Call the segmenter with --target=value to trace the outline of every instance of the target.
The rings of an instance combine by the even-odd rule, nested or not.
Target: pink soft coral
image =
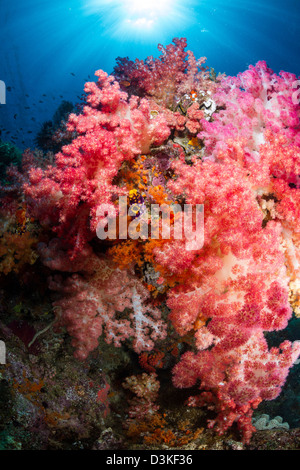
[[[196,353],[188,352],[182,356],[180,363],[176,365],[173,371],[173,379],[175,386],[181,388],[194,386],[199,378],[201,382],[201,389],[205,390],[199,396],[189,398],[189,406],[207,406],[217,412],[217,419],[209,421],[209,427],[215,426],[219,434],[223,434],[235,421],[242,432],[244,442],[249,442],[254,429],[251,422],[253,411],[262,400],[272,400],[278,396],[285,381],[290,368],[300,354],[300,344],[295,342],[293,346],[288,340],[284,342],[277,348],[272,348],[269,352],[267,344],[262,332],[257,332],[242,346],[235,347],[229,350],[225,350],[222,346]]]
[[[255,162],[259,157],[259,145],[265,142],[264,133],[266,129],[283,134],[290,140],[300,147],[300,104],[293,99],[293,84],[297,78],[292,74],[285,72],[276,75],[267,65],[264,61],[260,61],[254,66],[250,66],[248,70],[235,77],[228,77],[222,80],[221,85],[214,95],[214,100],[221,109],[215,114],[212,122],[202,120],[203,130],[199,135],[205,142],[205,152],[206,158],[218,158],[218,152],[226,149],[228,139],[244,138],[243,146],[247,154],[247,159]]]
[[[277,348],[268,349],[263,332],[284,329],[293,313],[289,303],[289,283],[300,276],[299,206],[300,144],[300,105],[293,102],[295,76],[282,71],[278,77],[263,61],[242,74],[219,81],[210,77],[203,58],[197,61],[191,52],[185,53],[185,39],[175,39],[171,45],[159,48],[162,53],[159,58],[133,62],[120,59],[116,70],[118,82],[103,71],[97,71],[98,83],[86,83],[86,105],[80,115],[71,114],[66,129],[77,137],[56,156],[55,165],[30,170],[30,183],[25,184],[26,197],[33,215],[58,237],[39,247],[42,262],[50,269],[62,273],[50,277],[50,288],[61,295],[54,304],[59,325],[67,328],[72,337],[77,357],[83,360],[97,345],[100,334],[117,346],[130,340],[137,353],[153,348],[153,341],[165,338],[166,327],[145,286],[146,275],[158,279],[165,290],[170,322],[179,335],[194,335],[196,350],[185,353],[174,369],[174,384],[178,387],[192,387],[199,378],[201,394],[189,400],[191,406],[206,404],[218,414],[211,422],[221,434],[236,421],[247,443],[253,431],[250,415],[262,400],[276,398],[284,383],[289,369],[300,354],[299,343],[284,342]],[[108,212],[114,211],[116,198],[136,184],[145,192],[139,196],[148,210],[151,202],[146,185],[150,184],[144,171],[152,161],[168,160],[164,171],[151,180],[167,199],[178,203],[204,206],[204,245],[194,250],[187,250],[186,240],[136,241],[128,248],[138,266],[122,270],[112,263],[104,245],[94,236],[100,219],[97,215],[99,205],[104,204]],[[174,146],[175,136],[184,148],[184,139],[194,148],[185,153],[178,144]],[[163,149],[153,149],[168,140]],[[123,92],[124,88],[142,98]],[[140,154],[143,164],[136,164]],[[155,290],[153,281],[147,287]]]
[[[193,252],[194,258],[182,247],[171,255],[181,262],[181,273],[188,269],[189,274],[182,283],[169,292],[168,305],[171,310],[170,319],[181,336],[194,329],[198,354],[186,353],[174,370],[174,384],[179,387],[189,387],[194,385],[197,379],[201,380],[201,390],[211,390],[190,401],[193,405],[205,402],[212,403],[219,416],[211,424],[216,423],[218,432],[223,432],[236,420],[243,431],[243,439],[247,442],[252,434],[251,417],[254,408],[264,399],[270,400],[277,397],[285,381],[289,369],[300,354],[300,343],[285,342],[269,351],[262,332],[285,328],[292,313],[288,300],[288,286],[290,281],[299,275],[299,187],[296,177],[299,173],[300,152],[298,147],[288,139],[287,135],[273,135],[270,130],[264,134],[265,143],[259,146],[259,159],[249,161],[244,139],[227,139],[226,147],[215,149],[216,161],[207,161],[194,160],[192,168],[182,158],[173,164],[179,178],[169,183],[169,187],[178,195],[184,195],[186,202],[193,204],[203,203],[205,208],[204,247],[198,252]],[[168,267],[168,246],[164,252],[156,254],[161,265]]]
[[[57,327],[65,326],[73,339],[72,344],[75,349],[75,356],[79,359],[85,359],[98,345],[98,339],[103,334],[107,342],[119,347],[125,340],[131,340],[133,349],[138,353],[152,349],[156,340],[166,338],[166,325],[162,319],[160,311],[149,303],[149,293],[140,281],[132,273],[116,269],[103,258],[95,255],[88,245],[75,262],[71,260],[61,246],[58,240],[53,239],[49,246],[40,243],[39,250],[44,264],[54,270],[66,271],[71,272],[77,270],[81,274],[73,274],[65,280],[61,275],[56,275],[50,278],[49,288],[60,293],[60,299],[53,303],[57,316]]]
[[[87,101],[90,106],[85,106],[81,115],[71,114],[67,125],[68,131],[76,131],[77,136],[72,143],[66,146],[56,156],[56,166],[49,166],[44,172],[41,168],[31,169],[30,182],[25,188],[28,203],[31,207],[32,214],[45,226],[49,227],[69,245],[70,256],[76,256],[95,235],[98,222],[97,211],[99,204],[113,205],[112,197],[123,192],[113,182],[123,162],[132,159],[140,153],[147,153],[152,145],[160,145],[168,137],[170,132],[163,117],[159,116],[151,120],[148,100],[133,97],[127,102],[127,93],[121,92],[117,82],[102,71],[97,71],[98,83],[86,83]]]

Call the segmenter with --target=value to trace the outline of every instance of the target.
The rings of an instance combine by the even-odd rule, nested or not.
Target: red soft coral
[[[95,235],[98,222],[97,209],[100,204],[113,205],[113,198],[122,192],[113,182],[123,162],[132,159],[138,154],[149,151],[151,145],[160,145],[169,135],[170,131],[162,115],[151,120],[148,100],[133,97],[127,102],[127,93],[121,92],[117,82],[103,71],[97,71],[98,82],[86,84],[87,100],[90,106],[85,106],[81,115],[70,114],[67,126],[69,131],[76,131],[77,136],[72,143],[63,147],[61,152],[56,155],[56,166],[50,166],[44,171],[40,168],[32,169],[30,173],[30,184],[25,184],[25,191],[32,213],[44,226],[48,226],[69,245],[70,256],[76,256]]]
[[[170,310],[169,319],[178,335],[194,336],[197,352],[186,352],[174,369],[174,385],[181,388],[194,386],[199,379],[201,394],[190,399],[191,406],[205,403],[216,411],[217,417],[209,423],[223,434],[236,420],[246,443],[254,430],[251,421],[253,409],[264,399],[270,400],[278,396],[291,366],[300,354],[300,344],[287,342],[269,350],[263,332],[284,329],[293,313],[289,303],[289,282],[294,281],[293,299],[297,298],[297,280],[300,274],[299,206],[300,142],[300,105],[292,100],[294,75],[282,72],[277,76],[263,61],[236,77],[229,77],[220,83],[204,66],[204,58],[197,61],[191,52],[185,53],[185,39],[175,39],[171,45],[159,48],[162,53],[159,58],[133,62],[119,59],[116,80],[102,71],[97,71],[98,83],[86,83],[87,100],[81,114],[69,116],[67,131],[77,136],[56,155],[55,165],[30,170],[30,183],[25,184],[27,203],[42,225],[54,231],[58,238],[39,246],[42,261],[53,271],[64,273],[51,276],[50,287],[60,295],[55,304],[58,324],[67,328],[72,337],[77,357],[83,359],[97,346],[100,335],[117,346],[129,340],[136,352],[151,350],[155,341],[166,337],[166,327],[144,284],[157,295],[157,305],[163,298]],[[101,203],[108,213],[114,213],[117,196],[128,193],[130,187],[147,212],[156,194],[181,206],[185,204],[204,206],[204,245],[188,250],[186,232],[182,240],[136,240],[123,251],[118,247],[107,251],[107,245],[96,239],[96,228],[101,220],[96,211]],[[119,253],[135,253],[129,269],[121,271],[109,258],[112,251],[116,263]]]

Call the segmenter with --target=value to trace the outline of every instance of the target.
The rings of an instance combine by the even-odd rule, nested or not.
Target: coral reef
[[[66,130],[66,123],[68,119],[69,114],[74,111],[74,107],[72,103],[64,100],[62,102],[54,114],[51,121],[46,121],[42,124],[40,129],[35,138],[35,143],[37,147],[41,150],[45,152],[53,151],[54,152],[58,152],[64,144],[70,143],[75,136],[74,134]]]
[[[140,436],[139,445],[181,447],[194,448],[242,448],[249,443],[255,428],[252,422],[253,411],[265,400],[273,400],[279,396],[290,369],[300,356],[300,341],[282,340],[279,345],[269,347],[266,334],[286,329],[294,311],[298,316],[300,305],[300,183],[300,105],[292,100],[294,75],[284,72],[277,75],[261,61],[236,77],[217,76],[204,65],[207,58],[196,59],[191,51],[185,51],[187,40],[175,38],[170,46],[159,46],[161,56],[143,61],[118,58],[113,77],[101,70],[95,72],[98,81],[85,83],[85,101],[78,111],[69,114],[66,124],[55,133],[59,149],[55,156],[25,151],[22,170],[11,168],[8,172],[11,182],[1,189],[4,207],[0,269],[6,274],[18,274],[18,268],[39,257],[34,268],[48,278],[47,293],[53,308],[51,323],[41,324],[26,348],[46,337],[60,338],[58,348],[63,348],[62,336],[65,330],[70,335],[77,386],[72,383],[70,370],[65,373],[64,396],[54,405],[55,396],[47,401],[41,399],[43,387],[55,385],[50,372],[26,365],[21,376],[18,357],[11,357],[8,382],[27,410],[32,409],[31,433],[40,418],[43,422],[44,442],[52,428],[74,430],[78,441],[87,439],[90,429],[95,439],[81,446],[104,450],[106,435],[113,448],[121,440],[114,433],[111,398],[119,384],[117,409],[123,408],[127,393],[132,392],[125,420],[128,438]],[[127,357],[125,370],[111,377],[106,372],[109,361],[104,361],[97,387],[78,377],[85,366],[94,377],[91,364],[101,360],[108,348],[122,360]],[[172,396],[183,398],[176,408],[189,410],[190,415],[174,424],[165,413],[159,393],[164,386]],[[205,426],[229,437],[221,444],[207,445],[211,431],[204,430]],[[74,415],[74,407],[85,396],[84,419]],[[197,212],[188,212],[187,207],[202,208]],[[93,412],[104,426],[96,425]],[[168,386],[163,385],[168,373]]]
[[[2,184],[5,180],[5,177],[7,168],[12,165],[19,166],[20,166],[22,159],[22,152],[14,145],[8,142],[5,142],[0,139],[0,180]]]

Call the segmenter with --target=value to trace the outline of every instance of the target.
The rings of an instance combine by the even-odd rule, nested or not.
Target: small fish
[[[180,104],[179,102],[178,107],[182,113],[184,115],[185,115],[187,111],[186,110],[183,106],[181,102]]]
[[[188,145],[190,145],[194,147],[198,147],[200,145],[199,142],[198,138],[196,137],[192,137],[188,143]]]
[[[6,90],[10,92],[12,91],[12,87],[11,86],[7,86],[9,87],[6,87]]]
[[[29,95],[27,94],[24,95],[27,97],[29,97]]]
[[[193,102],[194,101],[197,99],[197,92],[194,90],[192,90],[190,96]]]
[[[129,87],[131,84],[132,83],[126,80],[124,80],[120,82],[120,86],[121,85],[125,87]]]
[[[157,110],[151,110],[150,113],[150,119],[152,119],[158,116],[158,114],[159,114]]]
[[[75,75],[72,71],[70,74],[75,77]]]
[[[40,103],[44,103],[41,99],[39,102]]]
[[[28,107],[23,108],[26,109],[30,109],[30,107],[26,106]]]
[[[33,117],[30,119],[34,122],[36,122],[36,119]]]
[[[32,134],[32,131],[29,131],[26,133],[31,134]]]
[[[44,94],[41,96],[45,97],[48,95]]]
[[[134,189],[129,191],[130,212],[130,215],[133,216],[137,216],[139,213],[141,209],[141,205],[144,203],[144,199],[143,198],[138,192],[136,189]]]
[[[15,120],[17,118],[17,114],[15,114],[14,117]]]

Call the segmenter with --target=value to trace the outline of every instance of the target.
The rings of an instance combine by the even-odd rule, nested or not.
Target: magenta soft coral
[[[277,75],[269,68],[264,61],[260,61],[254,66],[250,66],[248,70],[235,77],[228,77],[224,79],[214,95],[214,100],[221,109],[214,116],[214,121],[202,120],[203,129],[198,136],[205,141],[205,157],[218,159],[218,152],[226,148],[228,139],[244,138],[244,150],[248,153],[247,158],[251,161],[256,161],[259,157],[259,145],[265,142],[264,133],[266,129],[275,132],[279,132],[300,147],[300,104],[293,99],[294,88],[293,83],[298,79],[295,75],[284,72]]]

